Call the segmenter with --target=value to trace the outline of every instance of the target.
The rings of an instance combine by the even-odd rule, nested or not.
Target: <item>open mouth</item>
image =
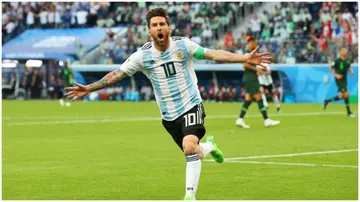
[[[164,35],[162,34],[158,34],[158,38],[161,39],[165,38],[164,37]]]

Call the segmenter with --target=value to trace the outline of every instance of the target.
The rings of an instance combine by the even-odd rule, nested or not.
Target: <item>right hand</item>
[[[69,87],[65,88],[66,91],[70,91],[65,94],[66,98],[74,98],[70,101],[72,102],[89,94],[90,92],[89,87],[75,82],[73,83],[77,86],[73,87]]]
[[[338,80],[343,78],[343,76],[339,74],[336,74],[335,76],[337,80],[338,78]]]

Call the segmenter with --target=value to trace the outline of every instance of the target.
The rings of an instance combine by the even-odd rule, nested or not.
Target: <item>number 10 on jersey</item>
[[[175,66],[173,62],[169,62],[161,65],[164,69],[166,77],[168,78],[176,74]]]

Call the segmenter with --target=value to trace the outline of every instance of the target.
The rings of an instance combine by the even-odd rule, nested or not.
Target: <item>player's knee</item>
[[[261,100],[262,98],[260,93],[256,94],[255,93],[254,97],[256,100],[257,101]]]
[[[192,135],[187,135],[189,136],[185,136],[183,140],[183,150],[185,154],[193,154],[199,152],[197,151],[198,147],[198,138],[196,136]]]
[[[251,101],[251,97],[250,94],[245,94],[245,101]]]
[[[197,144],[192,142],[187,142],[189,143],[184,143],[183,146],[183,150],[185,154],[192,154],[197,153]]]

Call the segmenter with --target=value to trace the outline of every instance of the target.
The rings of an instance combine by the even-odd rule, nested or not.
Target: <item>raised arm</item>
[[[87,85],[88,88],[90,92],[96,91],[104,88],[108,86],[112,85],[128,76],[127,75],[123,70],[119,69],[111,72],[110,72],[106,75],[100,80],[91,84]]]
[[[72,98],[72,102],[87,95],[91,92],[99,90],[111,85],[121,80],[127,76],[125,72],[120,69],[113,71],[109,73],[100,80],[91,84],[87,85],[83,85],[75,82],[73,83],[77,86],[73,87],[68,87],[64,89],[68,91],[65,95],[68,98]]]
[[[259,46],[256,48],[250,53],[242,55],[241,54],[237,54],[222,50],[207,50],[205,53],[205,58],[216,62],[233,63],[247,63],[255,65],[259,65],[264,67],[267,68],[262,64],[267,64],[271,63],[272,57],[270,56],[270,52],[261,53],[257,53]]]

